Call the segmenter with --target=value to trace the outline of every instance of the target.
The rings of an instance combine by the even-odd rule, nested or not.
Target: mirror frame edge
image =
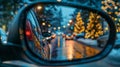
[[[105,57],[106,57],[113,47],[115,41],[116,31],[115,26],[112,20],[107,14],[108,13],[106,13],[101,10],[100,10],[90,7],[78,4],[74,3],[76,4],[72,3],[60,2],[53,2],[49,1],[51,2],[45,1],[41,1],[39,2],[32,3],[26,6],[22,9],[21,13],[26,13],[26,11],[27,11],[32,7],[37,4],[54,4],[66,6],[74,7],[78,8],[87,9],[87,8],[92,11],[94,10],[97,11],[98,10],[100,15],[102,15],[105,20],[107,19],[108,24],[110,27],[110,33],[109,37],[110,37],[107,43],[108,45],[104,48],[108,48],[106,49],[105,49],[97,55],[89,58],[77,59],[70,61],[71,60],[63,61],[50,61],[40,58],[38,59],[40,60],[34,60],[39,58],[32,57],[35,55],[30,55],[32,54],[25,50],[24,49],[27,49],[26,46],[23,46],[23,49],[25,54],[29,59],[36,63],[41,65],[45,65],[49,66],[50,65],[54,66],[63,65],[67,65],[80,64],[87,63],[99,60]],[[24,44],[26,44],[25,42]],[[23,23],[24,25],[24,22]],[[113,36],[110,36],[111,35]]]

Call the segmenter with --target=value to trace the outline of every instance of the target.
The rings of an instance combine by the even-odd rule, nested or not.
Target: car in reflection
[[[5,44],[7,43],[7,35],[4,30],[0,28],[0,43]]]
[[[73,40],[74,39],[74,35],[73,35],[69,33],[69,34],[66,35],[66,34],[61,35],[63,36],[64,39],[65,37],[65,40]]]
[[[56,34],[54,34],[48,37],[46,37],[42,40],[44,41],[48,41],[50,43],[52,39],[55,39],[56,38]]]
[[[105,47],[107,41],[109,36],[107,35],[102,35],[104,36],[99,36],[101,37],[97,38],[97,41],[98,45],[97,46],[102,48]]]
[[[76,34],[74,32],[74,35],[76,39],[83,38],[84,38],[85,33],[84,35],[84,33]]]
[[[49,40],[53,39],[55,36],[49,36],[52,35],[46,32],[43,33],[41,29],[40,28],[37,18],[35,15],[35,13],[32,9],[28,14],[27,16],[26,23],[26,28],[25,33],[27,37],[27,40],[29,44],[28,44],[30,48],[40,56],[42,56],[42,58],[43,58],[47,59],[45,58],[49,59],[50,57],[50,53]]]

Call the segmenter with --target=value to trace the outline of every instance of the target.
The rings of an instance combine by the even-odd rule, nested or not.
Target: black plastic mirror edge
[[[106,21],[107,19],[108,24],[110,27],[110,32],[109,39],[107,43],[108,45],[105,46],[106,50],[105,48],[102,52],[95,56],[89,58],[77,59],[71,60],[59,61],[55,61],[51,60],[53,61],[42,59],[44,58],[41,58],[36,55],[29,50],[31,49],[28,49],[27,44],[24,39],[24,42],[22,40],[23,45],[24,43],[23,47],[24,52],[27,57],[35,63],[39,65],[52,66],[56,66],[60,65],[58,66],[69,65],[80,64],[87,63],[99,60],[105,57],[106,57],[113,47],[115,41],[116,33],[115,25],[111,18],[106,14],[108,13],[106,13],[101,10],[96,9],[91,7],[85,6],[78,4],[74,3],[76,4],[72,3],[68,2],[70,3],[63,2],[53,2],[49,1],[48,3],[48,1],[44,1],[44,2],[43,1],[39,2],[36,2],[28,5],[24,7],[23,8],[20,13],[20,15],[24,13],[25,13],[29,10],[31,10],[29,9],[37,4],[53,4],[72,7],[83,9],[89,10],[95,12],[97,11],[99,15],[100,14],[103,18],[105,18]],[[24,27],[25,26],[25,21],[24,19],[23,25]],[[23,27],[23,28],[24,30],[25,28]],[[25,37],[25,32],[24,35]],[[20,17],[22,16],[18,16]]]

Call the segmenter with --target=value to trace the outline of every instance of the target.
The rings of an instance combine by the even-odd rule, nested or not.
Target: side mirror
[[[102,59],[103,58],[108,55],[108,54],[111,50],[114,44],[115,40],[115,30],[116,32],[115,26],[111,18],[104,12],[102,10],[89,7],[77,4],[70,3],[56,2],[38,2],[29,5],[24,8],[21,12],[19,19],[22,20],[22,24],[19,30],[22,44],[25,55],[33,62],[37,64],[50,65],[62,65],[75,64],[79,64],[86,63]]]

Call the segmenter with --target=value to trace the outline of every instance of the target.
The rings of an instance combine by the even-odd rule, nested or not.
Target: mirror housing
[[[39,65],[39,64],[41,65],[45,65],[49,66],[53,65],[51,66],[64,65],[79,64],[87,63],[90,62],[102,59],[103,58],[108,55],[108,54],[111,50],[113,47],[115,41],[116,31],[114,22],[112,20],[106,13],[99,9],[93,8],[86,6],[78,4],[62,2],[50,2],[46,1],[48,2],[44,1],[46,2],[36,2],[28,5],[22,8],[21,10],[14,21],[16,23],[18,23],[17,28],[16,28],[19,33],[16,34],[17,33],[12,33],[17,35],[18,36],[12,36],[9,38],[13,38],[11,37],[15,38],[13,41],[17,43],[19,42],[19,40],[18,38],[17,40],[18,42],[15,41],[16,39],[17,37],[19,38],[20,38],[24,52],[25,55],[33,62]],[[69,60],[55,61],[57,60],[47,60],[40,57],[39,57],[32,52],[28,47],[25,39],[26,38],[25,35],[25,27],[24,27],[25,25],[26,15],[27,17],[26,13],[34,6],[38,4],[53,4],[72,7],[88,10],[94,12],[96,12],[104,18],[105,18],[106,22],[107,21],[110,28],[110,33],[109,38],[107,44],[107,46],[105,46],[105,49],[102,49],[104,50],[95,56],[88,58],[79,59]]]

